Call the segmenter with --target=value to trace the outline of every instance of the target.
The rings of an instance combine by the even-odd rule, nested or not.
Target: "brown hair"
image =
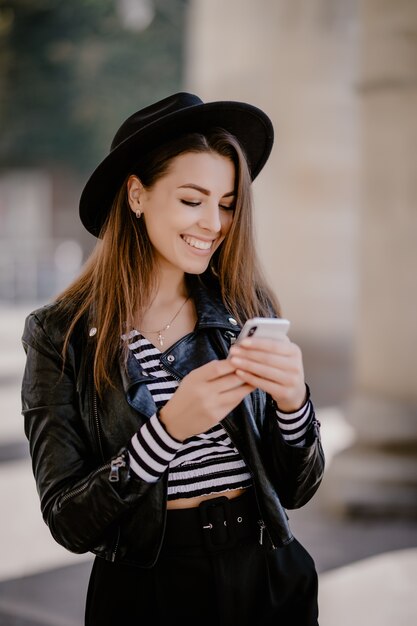
[[[251,179],[245,156],[236,138],[223,129],[214,129],[205,134],[195,133],[185,135],[153,150],[144,159],[133,166],[116,196],[100,234],[101,239],[87,261],[81,274],[57,299],[59,310],[70,321],[63,352],[65,356],[70,337],[76,324],[87,315],[90,323],[96,327],[94,362],[94,382],[100,395],[108,385],[112,386],[111,366],[120,355],[120,336],[132,328],[134,315],[146,308],[157,287],[153,248],[148,236],[144,220],[136,219],[127,200],[127,180],[131,174],[137,175],[146,189],[150,188],[164,175],[175,157],[186,152],[214,152],[231,159],[235,166],[235,205],[232,224],[225,239],[212,257],[209,267],[199,278],[203,283],[217,286],[227,309],[242,324],[248,317],[280,314],[279,304],[263,277],[255,250],[252,208]]]

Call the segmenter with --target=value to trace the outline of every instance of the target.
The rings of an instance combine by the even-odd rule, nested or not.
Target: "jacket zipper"
[[[120,533],[121,535],[120,526],[119,524],[118,529],[117,536],[115,545],[113,551],[112,550],[111,560],[113,563],[116,559],[116,556],[119,545],[120,539]]]
[[[257,521],[259,528],[259,544],[263,546],[263,536],[265,531],[269,538],[272,549],[277,549],[273,542],[271,535],[263,519],[262,518]],[[254,476],[252,471],[244,456],[240,450],[239,453],[241,455],[252,478],[255,496],[258,507],[259,512],[262,510],[259,504],[259,500],[255,485]],[[230,342],[230,347],[234,344],[236,340],[236,336],[230,331],[226,331],[228,335]],[[226,424],[225,420],[223,420],[222,425],[225,430],[230,438],[233,443],[233,438]],[[224,347],[221,342],[217,340],[217,335],[214,335],[218,345],[222,351],[224,350],[227,357],[229,351],[224,349]]]
[[[109,477],[109,482],[118,482],[120,477],[119,472],[120,468],[126,466],[126,461],[122,454],[94,471],[84,483],[63,495],[59,504],[60,509],[64,503],[70,499],[84,492],[88,487],[92,479],[99,474],[107,470],[110,470]]]
[[[262,519],[257,521],[260,529],[259,541],[259,545],[263,546],[263,534],[266,527],[266,526],[263,520]]]
[[[318,440],[321,440],[321,433],[320,431],[321,423],[318,419],[314,418],[312,421],[312,422],[316,436],[317,436]]]
[[[120,468],[125,467],[126,465],[126,461],[123,455],[119,455],[119,456],[111,460],[110,465],[109,481],[112,482],[118,482],[120,477],[119,474]]]
[[[259,528],[259,544],[263,546],[263,539],[264,531],[268,535],[269,539],[272,549],[277,549],[273,542],[271,535],[263,519],[262,518],[257,521]],[[257,493],[253,473],[248,463],[241,451],[239,451],[240,456],[241,455],[252,478],[255,496],[259,511],[261,511],[259,504],[258,494]],[[224,419],[222,422],[223,429],[224,428],[233,443],[233,439]]]
[[[100,453],[103,460],[104,458],[98,411],[97,394],[93,378],[91,375],[92,397],[92,405],[94,426],[95,426]],[[109,479],[110,482],[119,482],[119,469],[126,466],[126,462],[123,456],[118,456],[103,467],[102,470],[110,468]],[[115,561],[120,539],[120,524],[117,529],[117,535],[115,545],[111,555],[112,562]]]
[[[109,463],[101,467],[91,474],[88,480],[84,483],[78,487],[71,490],[62,496],[59,505],[60,509],[64,503],[70,499],[82,493],[87,489],[92,478],[110,468],[110,463]]]
[[[98,409],[97,394],[93,378],[93,373],[90,377],[90,382],[92,390],[91,395],[93,419],[96,432],[99,449],[101,457],[104,462],[104,456],[99,422]]]
[[[164,366],[164,364],[160,363],[161,367],[167,374],[168,375],[173,377],[176,381],[181,382],[182,379],[180,377],[173,373]]]
[[[260,529],[259,540],[259,544],[263,546],[263,535],[265,530],[269,538],[272,549],[277,549],[273,542],[271,535],[263,519],[259,519],[258,524]],[[161,366],[164,370],[166,372],[180,382],[181,380],[178,376],[169,371],[161,362]],[[253,474],[246,460],[240,451],[239,451],[245,463],[252,478],[253,484],[255,485],[254,480]],[[227,433],[233,443],[233,438],[230,433],[226,426],[225,422],[223,420],[222,425]],[[256,489],[254,485],[254,490],[257,503],[259,511],[260,511],[259,501]]]
[[[262,547],[263,543],[263,535],[266,530],[272,549],[277,549],[273,542],[271,535],[263,519],[262,518],[257,521],[259,528],[259,543]],[[261,508],[259,504],[259,500],[257,492],[255,485],[254,476],[252,471],[244,456],[240,450],[239,452],[241,455],[252,478],[255,496],[259,512],[261,512]],[[223,420],[222,425],[225,430],[230,438],[233,443],[233,438],[227,426],[226,421],[227,420]],[[220,341],[219,342],[216,333],[215,338],[219,347],[224,351],[224,347]],[[230,340],[230,344],[229,349],[232,344],[236,341],[236,336],[233,341],[229,335]],[[228,350],[225,350],[227,357]]]
[[[120,478],[119,472],[121,468],[126,466],[126,459],[124,455],[119,455],[119,456],[111,460],[110,465],[109,482],[118,482]],[[111,556],[111,560],[113,563],[116,559],[116,555],[118,550],[120,539],[121,531],[119,523],[117,530],[117,535],[116,540]]]

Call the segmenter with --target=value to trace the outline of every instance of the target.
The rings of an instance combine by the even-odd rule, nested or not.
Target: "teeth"
[[[207,242],[196,239],[191,237],[185,236],[183,236],[184,241],[191,246],[196,248],[198,249],[207,250],[211,248],[212,244],[212,242]]]

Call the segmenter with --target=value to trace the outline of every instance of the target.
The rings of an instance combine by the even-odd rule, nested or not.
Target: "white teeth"
[[[207,250],[211,248],[212,244],[212,242],[207,242],[190,237],[186,236],[183,236],[184,241],[191,246],[194,247],[198,249]]]

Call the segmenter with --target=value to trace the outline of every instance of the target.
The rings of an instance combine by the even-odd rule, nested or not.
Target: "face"
[[[130,207],[135,212],[140,209],[145,222],[149,238],[154,248],[158,265],[162,271],[175,270],[182,273],[199,274],[205,271],[214,252],[220,245],[229,231],[233,217],[234,202],[235,168],[231,160],[215,153],[195,153],[187,152],[173,159],[167,172],[151,188],[145,189],[136,176],[131,176],[128,182],[128,194]]]

